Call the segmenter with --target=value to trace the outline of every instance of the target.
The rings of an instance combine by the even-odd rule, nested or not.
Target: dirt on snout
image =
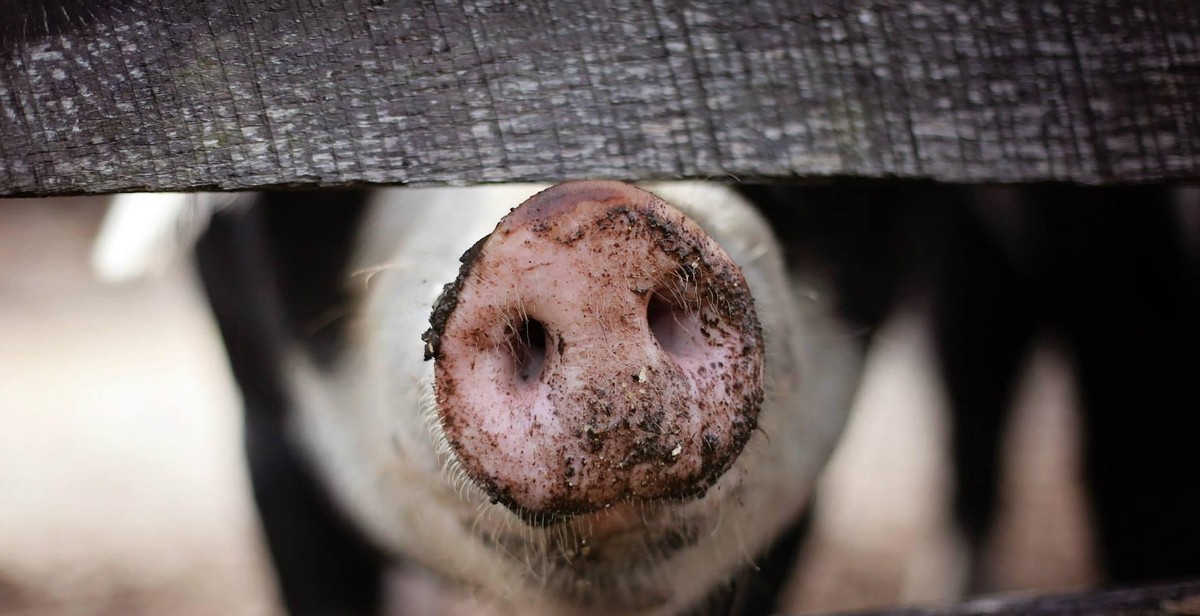
[[[753,432],[763,397],[763,343],[754,303],[742,273],[724,251],[689,218],[648,192],[617,182],[571,182],[539,192],[507,216],[490,236],[467,251],[457,281],[447,286],[433,311],[426,349],[436,358],[437,396],[443,428],[469,476],[496,501],[540,525],[628,501],[675,500],[700,496],[729,468]],[[538,331],[536,347],[512,331]],[[530,375],[523,368],[531,361],[540,367]]]

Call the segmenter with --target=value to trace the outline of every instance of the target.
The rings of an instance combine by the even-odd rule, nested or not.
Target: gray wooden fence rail
[[[1037,597],[1002,596],[979,599],[956,606],[939,609],[900,609],[869,613],[863,612],[857,616],[1200,616],[1200,581],[1095,592]]]
[[[0,0],[0,195],[37,195],[146,190],[235,189],[363,183],[463,183],[603,177],[634,179],[675,177],[806,178],[829,176],[929,178],[957,182],[1065,180],[1085,183],[1200,179],[1200,4],[1194,0],[964,0],[950,1],[648,0]]]

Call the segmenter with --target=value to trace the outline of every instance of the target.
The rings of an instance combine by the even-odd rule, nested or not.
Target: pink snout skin
[[[463,255],[460,273],[438,299],[425,337],[427,359],[435,359],[436,400],[444,432],[467,475],[490,496],[534,524],[545,524],[623,503],[700,497],[731,466],[754,430],[763,396],[763,341],[751,294],[737,265],[693,220],[652,194],[620,182],[590,181],[561,183],[530,198],[502,220],[494,231]]]

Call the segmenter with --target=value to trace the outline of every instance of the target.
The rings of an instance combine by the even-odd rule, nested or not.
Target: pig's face
[[[366,227],[350,282],[356,294],[348,348],[335,369],[314,367],[300,351],[289,359],[300,410],[294,427],[339,502],[376,542],[426,565],[483,600],[565,612],[669,613],[687,608],[757,555],[800,510],[843,422],[852,371],[836,383],[809,383],[829,366],[854,359],[822,323],[823,340],[806,339],[814,306],[799,306],[770,230],[748,204],[724,187],[693,182],[646,186],[678,211],[629,186],[603,183],[560,186],[541,195],[540,210],[521,208],[481,245],[509,210],[545,187],[527,186],[381,191]],[[556,217],[582,201],[615,203],[623,212]]]

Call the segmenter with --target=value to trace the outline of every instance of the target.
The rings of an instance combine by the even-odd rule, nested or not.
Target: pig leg
[[[939,367],[947,392],[950,414],[951,452],[955,466],[953,505],[955,516],[972,557],[966,585],[968,591],[979,591],[984,581],[979,550],[995,520],[999,474],[999,448],[1014,386],[1037,324],[1037,314],[1027,279],[997,244],[995,235],[981,225],[972,210],[961,203],[948,203],[933,213],[938,236],[933,287],[932,316]]]
[[[1193,381],[1200,348],[1196,272],[1190,264],[1160,187],[1090,189],[1056,186],[1022,190],[1007,232],[993,224],[987,229],[976,214],[997,215],[995,211],[955,209],[944,212],[934,306],[935,330],[951,406],[956,470],[956,514],[970,544],[978,548],[995,518],[999,443],[1017,372],[1036,326],[1044,319],[1062,333],[1076,371],[1085,431],[1085,480],[1091,493],[1098,551],[1113,581],[1128,583],[1193,574],[1200,570],[1200,541],[1193,522],[1200,516],[1200,467],[1192,459],[1197,395]],[[970,578],[975,591],[982,581],[977,558]]]

